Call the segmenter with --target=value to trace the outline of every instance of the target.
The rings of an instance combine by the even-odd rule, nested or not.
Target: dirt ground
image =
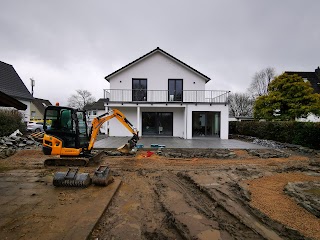
[[[116,179],[122,180],[122,184],[113,198],[110,205],[88,238],[93,239],[210,239],[320,239],[320,220],[298,204],[295,200],[284,193],[283,188],[290,182],[304,182],[315,181],[320,182],[320,165],[313,162],[320,162],[319,155],[302,155],[289,151],[289,157],[277,158],[261,158],[251,155],[245,150],[234,150],[235,157],[223,159],[203,158],[170,158],[154,154],[150,156],[146,151],[138,151],[136,156],[104,156],[99,164],[108,164]],[[23,169],[27,171],[41,170],[42,177],[48,188],[54,188],[47,179],[54,172],[66,168],[43,168],[43,160],[45,159],[40,150],[26,150],[17,153],[11,157],[0,161],[0,172],[5,173],[13,169]],[[89,197],[82,193],[77,200],[77,190],[73,190],[72,201],[67,202],[69,207],[78,206],[81,202],[81,198]],[[12,239],[25,239],[18,229],[10,232]],[[36,233],[45,231],[47,225],[43,223],[41,229],[30,226],[28,230]],[[96,165],[92,164],[80,170],[91,173],[95,171]],[[7,229],[5,225],[0,228],[2,232]]]

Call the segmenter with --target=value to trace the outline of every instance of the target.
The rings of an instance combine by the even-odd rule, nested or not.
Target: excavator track
[[[95,162],[100,160],[101,156],[105,155],[104,154],[104,151],[94,151],[96,152],[92,152],[92,154],[85,156],[77,156],[73,157],[67,156],[60,156],[60,158],[50,158],[45,160],[44,162],[44,166],[48,167],[49,166],[65,166],[76,167],[76,166],[80,167],[84,167],[88,165],[90,161],[91,162]]]

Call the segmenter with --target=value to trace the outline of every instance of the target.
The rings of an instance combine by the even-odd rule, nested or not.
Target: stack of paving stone
[[[12,135],[8,137],[0,137],[0,159],[3,159],[8,157],[12,155],[17,151],[23,149],[33,149],[37,148],[42,145],[30,136],[22,136]]]

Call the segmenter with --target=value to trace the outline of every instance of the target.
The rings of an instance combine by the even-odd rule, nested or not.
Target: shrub
[[[273,140],[287,143],[296,144],[316,149],[320,149],[320,123],[308,122],[282,121],[271,122],[269,121],[264,122],[252,121],[244,122],[230,122],[229,127],[230,134],[235,134],[251,136],[256,137],[263,139]]]
[[[5,110],[1,109],[0,112],[0,136],[7,136],[11,134],[16,130],[18,129],[23,133],[25,132],[26,128],[25,124],[22,121],[22,115],[19,111],[15,110]]]

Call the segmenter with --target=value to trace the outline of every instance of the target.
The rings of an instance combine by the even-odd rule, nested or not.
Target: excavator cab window
[[[48,106],[46,110],[45,109],[44,124],[44,129],[47,134],[52,135],[59,138],[63,140],[63,147],[76,147],[77,143],[76,124],[73,118],[72,117],[73,113],[73,109],[53,106]]]

